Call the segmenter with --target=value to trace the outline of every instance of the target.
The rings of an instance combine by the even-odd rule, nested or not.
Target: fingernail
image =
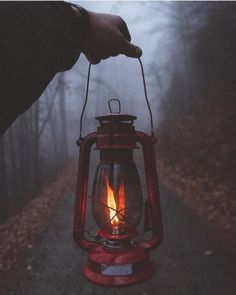
[[[136,52],[137,57],[140,57],[142,55],[142,51],[141,48],[137,47]]]

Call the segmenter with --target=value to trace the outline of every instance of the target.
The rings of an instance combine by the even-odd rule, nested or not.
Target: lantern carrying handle
[[[153,118],[151,109],[147,94],[147,91],[145,77],[144,70],[142,62],[140,58],[138,58],[140,64],[142,76],[143,84],[144,88],[144,92],[145,98],[149,112],[150,117],[151,133],[152,137],[155,137],[154,132],[153,122]],[[92,63],[90,62],[89,64],[87,78],[86,92],[85,99],[81,114],[80,119],[80,129],[79,142],[82,138],[83,122],[83,117],[86,107],[88,99],[88,95],[90,78],[91,67]],[[109,100],[109,108],[111,111],[110,101],[115,100],[119,101],[119,113],[120,111],[120,101],[116,99],[112,99],[112,100]]]

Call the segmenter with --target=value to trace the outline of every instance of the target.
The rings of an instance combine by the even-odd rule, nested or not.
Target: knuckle
[[[117,17],[117,21],[120,26],[126,26],[126,24],[122,17],[118,16]]]

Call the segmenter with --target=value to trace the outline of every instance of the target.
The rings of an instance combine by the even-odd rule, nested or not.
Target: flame
[[[122,183],[119,188],[119,207],[118,205],[119,210],[123,215],[124,211],[123,209],[125,208],[125,193],[124,184]]]
[[[109,216],[112,224],[114,225],[118,223],[119,221],[118,217],[115,210],[117,209],[113,191],[109,183],[108,177],[105,178],[107,193],[107,204],[109,208]]]
[[[106,186],[107,192],[107,204],[109,208],[109,217],[111,221],[112,225],[117,225],[119,222],[119,218],[117,214],[117,207],[114,196],[114,193],[111,187],[109,182],[108,177],[105,177]],[[125,207],[125,195],[124,184],[120,185],[118,193],[118,210],[123,210]],[[125,213],[123,212],[121,211],[121,213]]]

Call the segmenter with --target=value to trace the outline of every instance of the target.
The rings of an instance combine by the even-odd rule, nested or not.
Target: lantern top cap
[[[137,117],[136,116],[125,113],[110,113],[106,115],[101,115],[94,118],[100,121],[111,122],[117,122],[132,121],[137,119]]]
[[[125,113],[121,113],[121,103],[119,99],[114,98],[108,100],[108,105],[110,112],[108,114],[95,117],[95,119],[99,120],[101,122],[99,123],[104,122],[115,123],[131,121],[131,123],[138,118],[136,116]],[[113,110],[114,104],[116,103],[118,107],[116,111]],[[112,106],[113,103],[113,108]]]

